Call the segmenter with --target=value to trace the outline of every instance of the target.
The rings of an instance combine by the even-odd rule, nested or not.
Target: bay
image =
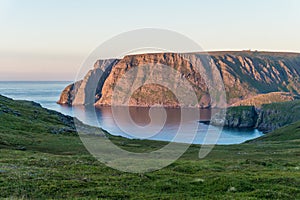
[[[94,126],[100,127],[112,134],[131,138],[135,138],[168,141],[183,142],[191,142],[195,144],[210,144],[210,131],[220,133],[214,142],[218,144],[238,144],[261,136],[264,134],[255,129],[227,129],[218,127],[208,126],[207,124],[199,123],[199,119],[205,121],[210,118],[211,110],[207,109],[201,109],[197,110],[200,118],[198,119],[191,117],[184,120],[181,116],[183,110],[171,108],[166,109],[162,108],[156,108],[152,109],[146,108],[131,107],[127,113],[126,108],[117,108],[113,111],[111,107],[104,107],[98,108],[81,106],[77,107],[62,106],[56,103],[59,98],[61,91],[72,81],[41,81],[37,82],[25,81],[20,82],[14,81],[0,82],[0,94],[18,100],[28,100],[40,103],[43,107],[57,111],[70,116],[75,116],[85,123]],[[161,117],[161,113],[165,113],[165,117],[158,121],[157,118]],[[196,111],[192,111],[184,110],[185,113],[192,113]],[[152,111],[158,115],[150,117]],[[182,137],[176,137],[179,131]],[[126,115],[129,111],[130,119]],[[163,126],[161,124],[164,119]]]

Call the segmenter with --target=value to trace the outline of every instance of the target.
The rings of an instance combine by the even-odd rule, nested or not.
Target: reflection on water
[[[109,132],[109,133],[130,138],[145,138],[142,136],[152,136],[147,139],[180,142],[188,142],[192,141],[196,144],[211,143],[204,139],[210,136],[208,130],[217,132],[222,131],[217,141],[217,144],[236,144],[241,143],[247,140],[257,138],[263,134],[257,130],[242,129],[224,129],[222,130],[218,127],[209,126],[203,123],[199,123],[199,121],[207,121],[215,111],[210,109],[183,109],[183,112],[192,114],[191,115],[186,115],[185,120],[181,119],[182,110],[174,108],[153,108],[156,109],[164,109],[166,114],[166,118],[163,128],[160,123],[156,120],[159,116],[153,116],[152,121],[149,115],[150,108],[133,107],[129,107],[130,119],[126,118],[126,107],[118,107],[114,108],[116,113],[114,116],[111,107],[104,107],[96,108],[92,106],[88,107],[79,106],[81,107],[74,107],[73,112],[75,116],[85,123],[95,126],[101,127]],[[139,134],[131,134],[136,131],[136,127],[132,125],[131,120],[137,125],[143,127],[148,127],[144,130],[137,133]],[[174,139],[179,129],[184,136]],[[196,126],[196,135],[193,134],[194,130]],[[184,127],[180,130],[180,125]],[[193,115],[196,111],[197,115]],[[153,123],[154,120],[157,123]]]
[[[154,120],[151,121],[149,114],[149,108],[140,108],[134,107],[130,108],[130,117],[138,126],[147,127],[141,131],[137,131],[136,127],[128,122],[132,122],[124,114],[126,110],[124,107],[117,108],[116,112],[117,114],[113,116],[111,107],[105,107],[97,108],[91,107],[77,107],[73,108],[66,106],[61,106],[55,103],[59,98],[61,91],[71,82],[0,82],[0,94],[16,99],[21,99],[35,101],[39,103],[44,107],[50,109],[72,116],[74,115],[82,121],[90,125],[99,126],[106,130],[110,133],[115,135],[119,135],[131,138],[137,136],[153,135],[148,139],[171,141],[173,141],[181,123],[183,126],[182,133],[183,137],[177,138],[176,142],[184,142],[193,141],[193,143],[202,144],[208,129],[207,125],[197,122],[200,120],[205,121],[209,119],[213,112],[214,111],[208,109],[196,110],[184,110],[185,119],[181,122],[181,113],[180,109],[166,109],[165,115],[166,119],[163,127],[159,126],[162,121],[164,116],[161,116],[153,112]],[[247,140],[259,137],[263,134],[256,130],[223,129],[217,143],[220,144],[232,144],[241,143]],[[129,133],[135,132],[135,135],[128,135],[116,125],[116,118]],[[194,127],[196,127],[197,134],[194,139]],[[216,127],[210,127],[210,129],[215,129],[215,131],[221,130]],[[152,135],[156,130],[160,130],[158,134]],[[198,117],[196,117],[195,113],[198,113]],[[210,137],[212,134],[208,134]]]

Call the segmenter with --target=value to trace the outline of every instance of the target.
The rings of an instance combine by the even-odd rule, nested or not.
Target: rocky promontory
[[[268,104],[263,105],[259,110],[253,106],[241,106],[231,107],[226,110],[222,110],[212,117],[211,123],[212,125],[221,126],[232,128],[255,128],[266,133],[267,132],[275,131],[274,130],[284,126],[300,120],[300,100],[296,100],[294,101],[284,102]]]
[[[210,123],[213,125],[220,126],[224,126],[230,128],[251,128],[255,127],[258,116],[254,106],[241,106],[237,107],[231,107],[226,110],[222,110],[213,117]],[[226,116],[223,119],[222,116]]]
[[[266,98],[269,102],[288,101],[292,100],[294,95],[300,95],[300,54],[294,53],[285,53],[265,52],[242,51],[238,52],[215,52],[186,54],[168,53],[154,53],[125,56],[123,59],[116,59],[100,60],[96,62],[94,68],[89,71],[83,80],[79,81],[68,86],[64,89],[58,102],[59,104],[76,105],[82,105],[93,104],[97,106],[110,105],[113,91],[119,79],[129,70],[150,63],[157,63],[169,66],[181,73],[181,77],[189,81],[198,99],[198,104],[193,106],[205,108],[214,106],[214,100],[209,95],[208,87],[205,82],[204,73],[200,73],[196,65],[204,65],[200,57],[204,55],[209,55],[208,61],[206,65],[206,69],[212,69],[215,65],[219,71],[224,84],[228,105],[250,105],[246,100],[253,98],[258,95],[272,93],[277,95],[264,96],[262,103],[266,103]],[[150,106],[154,104],[175,107],[179,106],[178,100],[171,91],[159,85],[152,84],[138,88],[132,96],[130,102],[130,106]],[[161,79],[166,79],[169,77],[165,74],[161,74]],[[137,79],[138,74],[132,80],[131,84]],[[214,87],[221,87],[219,84]]]

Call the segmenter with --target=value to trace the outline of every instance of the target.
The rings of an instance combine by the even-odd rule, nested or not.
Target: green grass
[[[10,109],[9,113],[2,112],[3,107],[0,108],[0,198],[47,199],[57,198],[78,199],[179,199],[300,199],[300,134],[299,130],[300,122],[282,128],[259,139],[239,145],[216,146],[210,154],[204,159],[198,159],[199,145],[192,145],[180,159],[167,167],[154,172],[139,174],[125,173],[109,168],[92,157],[85,149],[77,135],[71,131],[73,127],[65,117],[27,102],[13,101],[0,96],[0,103]],[[130,140],[119,137],[110,136],[113,142],[125,149],[132,151],[145,152],[154,150],[164,146],[165,142],[138,140]],[[62,132],[58,134],[53,134],[53,130],[58,130],[62,128],[70,129],[69,133]]]
[[[288,142],[290,143],[291,141],[296,142],[300,139],[300,122],[298,121],[297,121],[281,128],[282,129],[278,129],[273,132],[263,136],[254,140],[253,141],[253,142],[264,141],[270,141],[282,143],[283,142]]]

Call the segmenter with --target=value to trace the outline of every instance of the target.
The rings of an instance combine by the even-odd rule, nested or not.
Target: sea
[[[199,109],[199,118],[190,118],[187,120],[183,120],[182,113],[196,112],[172,108],[144,108],[130,107],[129,109],[122,107],[117,108],[105,107],[96,108],[92,106],[85,107],[81,106],[77,107],[63,106],[56,103],[59,99],[61,91],[72,81],[1,81],[0,82],[0,94],[18,100],[28,100],[40,103],[43,107],[60,112],[66,115],[74,116],[83,122],[89,125],[103,128],[112,135],[121,136],[129,138],[179,142],[199,144],[218,144],[222,145],[239,144],[252,139],[260,137],[264,134],[256,129],[230,129],[211,126],[206,123],[200,123],[210,118],[212,112],[208,109]],[[182,137],[176,137],[179,133]],[[155,113],[158,113],[157,118]],[[214,138],[209,138],[213,135]]]

